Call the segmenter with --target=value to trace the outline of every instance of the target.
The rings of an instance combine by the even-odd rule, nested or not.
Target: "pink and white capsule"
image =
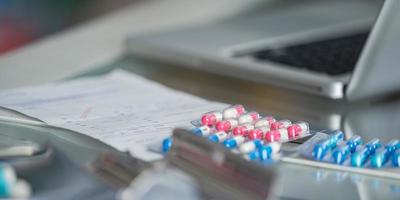
[[[255,112],[249,112],[247,113],[246,113],[240,116],[238,120],[239,122],[239,124],[245,124],[249,123],[252,124],[260,118],[260,117],[259,113]]]
[[[271,130],[270,129],[270,128],[266,126],[262,127],[256,128],[255,129],[251,130],[248,131],[248,135],[247,136],[250,140],[259,139],[261,140],[264,136],[265,133]]]
[[[228,132],[234,129],[234,128],[238,126],[238,121],[234,119],[226,119],[228,120],[223,120],[216,123],[215,128],[216,126],[217,131],[221,131]]]
[[[222,120],[223,118],[223,114],[221,112],[217,111],[212,111],[214,112],[209,112],[202,115],[201,120],[202,125],[209,126],[215,125],[217,122]]]
[[[266,116],[262,118],[257,120],[254,124],[255,128],[262,127],[269,127],[273,124],[272,123],[276,122],[276,119],[274,117],[270,116]]]
[[[243,114],[245,113],[245,108],[241,105],[237,104],[239,105],[234,105],[227,108],[223,110],[223,118],[226,119],[230,119],[237,118]]]
[[[281,121],[277,121],[271,124],[271,130],[276,130],[284,128],[287,128],[290,124],[291,126],[291,121],[287,120],[279,120]]]
[[[254,126],[251,124],[241,124],[243,125],[239,125],[232,130],[232,134],[236,136],[237,135],[247,136],[248,135],[248,131],[252,130],[253,128],[254,130]]]
[[[295,124],[291,124],[293,125],[288,126],[287,130],[288,132],[288,137],[291,138],[298,137],[305,134],[309,132],[309,127],[308,123],[304,122],[298,122]]]

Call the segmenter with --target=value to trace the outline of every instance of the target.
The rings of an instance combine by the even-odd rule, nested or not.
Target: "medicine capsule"
[[[252,140],[256,139],[260,139],[261,140],[264,136],[265,132],[269,131],[269,128],[267,127],[261,127],[251,130],[248,131],[248,136],[247,134],[248,139]]]
[[[249,131],[255,128],[254,127],[254,126],[250,124],[243,124],[238,126],[232,130],[232,134],[236,136],[237,135],[247,136]]]
[[[392,165],[395,167],[399,167],[400,165],[400,148],[397,149],[393,152],[391,158],[392,156]]]
[[[197,127],[193,129],[192,130],[193,133],[198,136],[204,137],[208,136],[211,132],[211,128],[208,126],[200,126],[202,127]]]
[[[400,141],[396,139],[394,139],[390,140],[386,145],[385,148],[388,150],[389,154],[393,153],[396,149],[400,147]]]
[[[222,113],[217,111],[212,111],[214,112],[205,113],[201,118],[201,123],[206,126],[212,126],[216,124],[217,122],[222,120],[223,119],[223,115]]]
[[[269,127],[273,124],[272,123],[276,122],[276,119],[274,117],[270,116],[266,116],[258,120],[254,123],[255,128],[264,127]]]
[[[279,142],[281,139],[281,135],[279,131],[273,130],[275,131],[270,131],[266,132],[264,136],[264,140],[269,143],[272,142]]]
[[[241,105],[237,104],[239,105],[234,105],[227,108],[223,110],[223,115],[224,119],[230,119],[237,118],[243,114],[245,113],[245,108]]]
[[[391,153],[390,152],[387,148],[380,148],[375,151],[375,152],[371,157],[371,166],[375,168],[380,168],[387,162],[389,157]]]
[[[287,141],[289,139],[288,136],[288,132],[286,128],[282,128],[277,130],[272,130],[265,133],[264,140],[267,142],[272,142]]]
[[[334,148],[338,142],[343,140],[344,138],[344,134],[343,132],[338,130],[338,131],[333,132],[330,136],[328,140],[329,140],[329,148]]]
[[[228,134],[224,132],[218,132],[214,134],[209,136],[208,139],[213,142],[220,143],[226,140],[228,136]]]
[[[267,160],[272,158],[272,148],[273,147],[264,145],[262,146],[258,149],[259,153],[259,159],[262,161]]]
[[[357,146],[362,144],[363,142],[360,136],[356,135],[352,136],[349,140],[348,139],[346,143],[350,148],[350,152],[353,153],[355,152]]]
[[[270,130],[276,130],[284,128],[287,128],[290,124],[291,126],[291,121],[287,120],[279,120],[281,121],[277,121],[271,124],[270,128],[272,129]]]
[[[315,144],[313,149],[312,156],[313,156],[315,160],[321,160],[325,157],[326,153],[330,148],[331,150],[331,140],[329,139],[327,139],[319,143]]]
[[[357,147],[356,152],[352,154],[351,159],[351,165],[355,167],[362,167],[365,163],[369,157],[369,156],[375,152],[375,149],[379,147],[380,146],[379,139],[375,138],[371,140],[363,146],[361,146]]]
[[[164,139],[162,143],[162,152],[165,153],[166,153],[171,149],[173,140],[172,139],[171,137],[168,137]]]
[[[259,113],[255,112],[249,112],[247,113],[246,113],[240,116],[238,120],[239,122],[239,124],[252,124],[257,121],[260,117]]]
[[[332,154],[333,162],[337,164],[342,164],[346,159],[349,154],[350,154],[351,150],[350,146],[343,142],[337,146],[335,150],[333,150]]]
[[[287,129],[288,133],[288,138],[293,138],[298,137],[305,134],[309,132],[309,127],[308,123],[304,122],[298,122],[295,124],[289,125]]]
[[[252,151],[244,155],[244,158],[251,161],[254,160],[259,160],[259,151],[257,150],[253,150],[255,151]]]
[[[224,141],[223,144],[226,147],[230,149],[236,148],[237,147],[243,143],[244,143],[245,139],[245,137],[240,135],[238,135]]]
[[[244,154],[254,151],[260,147],[262,146],[262,141],[257,139],[250,141],[248,141],[240,145],[239,150],[240,152]]]
[[[0,167],[0,198],[9,197],[11,194],[12,187],[15,183],[17,181],[16,174],[14,170],[11,166],[3,164],[1,164]]]
[[[226,119],[228,120],[223,120],[216,123],[216,126],[215,126],[218,131],[222,131],[227,132],[231,131],[233,129],[238,126],[238,121],[234,119]]]
[[[373,154],[374,154],[375,150],[380,147],[381,147],[381,144],[379,139],[377,138],[375,138],[373,139],[366,144],[365,146],[370,152],[368,153]]]

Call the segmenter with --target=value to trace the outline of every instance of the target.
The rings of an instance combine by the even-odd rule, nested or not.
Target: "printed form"
[[[0,92],[0,106],[17,111],[40,120],[50,125],[65,128],[85,134],[112,146],[120,151],[128,151],[134,156],[146,160],[153,160],[161,157],[160,155],[149,151],[148,146],[162,140],[171,134],[174,127],[190,127],[190,121],[199,118],[203,113],[224,108],[226,104],[208,101],[192,95],[177,91],[122,70],[116,70],[109,74],[98,77],[84,78],[39,86],[16,89]]]

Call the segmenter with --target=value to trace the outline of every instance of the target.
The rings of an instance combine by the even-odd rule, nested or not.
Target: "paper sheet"
[[[34,87],[24,88],[0,92],[0,106],[15,110],[25,114],[39,119],[48,124],[73,130],[100,140],[122,151],[129,150],[133,156],[146,160],[160,159],[160,155],[147,151],[148,145],[161,140],[171,134],[172,129],[177,126],[181,127],[190,126],[190,121],[199,118],[202,113],[223,108],[226,104],[212,102],[187,94],[170,89],[164,86],[127,72],[119,70],[104,76],[91,78],[85,78]]]

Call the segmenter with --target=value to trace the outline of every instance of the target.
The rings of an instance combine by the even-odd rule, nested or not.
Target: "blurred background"
[[[103,0],[36,0],[0,0],[0,55],[25,45],[42,37],[81,23],[86,21],[94,17],[105,14],[116,9],[120,8],[139,0],[119,0],[117,1]]]

